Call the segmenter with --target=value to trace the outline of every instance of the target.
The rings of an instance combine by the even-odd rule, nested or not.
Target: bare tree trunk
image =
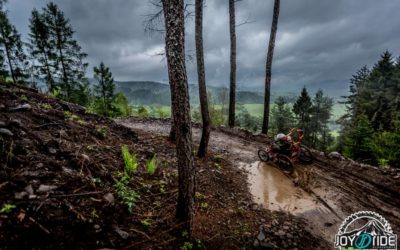
[[[4,41],[4,45],[7,58],[8,63],[9,65],[11,76],[13,80],[14,84],[17,84],[17,82],[14,70],[12,64],[11,60],[10,49],[8,45],[7,41]],[[5,37],[6,37],[4,30],[2,30],[2,36]],[[6,40],[5,38],[4,40]]]
[[[235,20],[235,0],[229,0],[229,12],[230,34],[230,48],[231,52],[230,57],[230,63],[231,67],[230,72],[230,90],[229,107],[229,111],[228,124],[231,128],[235,126],[235,108],[236,86],[236,43]]]
[[[171,126],[168,138],[170,142],[175,142],[176,138],[175,127],[174,123],[174,119],[172,109],[173,111],[172,102],[171,104],[171,119],[170,117]],[[172,91],[171,92],[172,94]]]
[[[195,171],[192,150],[192,142],[191,123],[188,86],[185,63],[184,26],[184,0],[162,0],[163,6],[166,31],[165,42],[166,40],[166,52],[168,68],[169,80],[171,86],[172,113],[175,126],[177,158],[179,178],[179,190],[176,214],[176,217],[184,222],[183,227],[191,234],[192,230],[194,197],[195,179]]]
[[[275,40],[277,29],[279,13],[280,4],[280,0],[275,0],[274,5],[273,17],[272,21],[270,37],[266,64],[266,72],[265,87],[264,110],[264,115],[262,129],[262,133],[267,134],[268,132],[269,122],[270,100],[271,75],[271,71],[272,65],[273,55],[275,44]]]
[[[207,92],[206,88],[205,75],[204,59],[203,42],[202,26],[203,18],[203,0],[196,0],[195,5],[195,33],[196,47],[197,69],[198,76],[199,94],[200,101],[202,120],[203,124],[202,131],[202,135],[198,151],[198,156],[203,158],[206,154],[209,140],[210,130],[210,117],[208,107]]]

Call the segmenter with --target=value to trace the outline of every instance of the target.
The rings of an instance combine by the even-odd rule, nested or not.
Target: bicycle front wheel
[[[293,172],[293,166],[292,162],[289,157],[285,156],[287,155],[279,154],[277,157],[277,162],[281,170],[287,174],[292,174]]]
[[[269,161],[269,154],[264,150],[261,149],[258,151],[258,155],[261,161],[265,162]]]

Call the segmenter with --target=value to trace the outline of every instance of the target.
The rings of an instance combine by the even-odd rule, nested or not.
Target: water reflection
[[[254,198],[254,201],[271,210],[282,210],[290,212],[294,214],[299,214],[307,212],[311,210],[327,210],[316,199],[302,189],[295,186],[291,179],[284,174],[277,168],[261,162],[255,162],[252,164],[242,164],[241,167],[249,171],[248,180],[250,184],[250,190]]]

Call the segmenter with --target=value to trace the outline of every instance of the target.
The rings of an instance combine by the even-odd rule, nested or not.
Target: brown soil
[[[0,209],[9,205],[14,208],[0,212],[0,249],[98,249],[102,248],[155,249],[178,249],[189,241],[186,237],[174,215],[177,195],[177,174],[174,144],[164,136],[169,127],[162,121],[142,122],[130,119],[129,124],[144,124],[143,129],[132,129],[117,123],[112,120],[87,113],[81,107],[46,96],[24,87],[0,84],[0,181]],[[194,248],[220,249],[241,249],[252,248],[260,226],[264,225],[266,241],[274,248],[297,249],[325,249],[332,245],[318,236],[314,236],[305,228],[304,219],[285,213],[265,209],[253,202],[246,182],[247,174],[235,165],[236,161],[253,161],[254,147],[262,145],[246,139],[246,133],[231,131],[212,138],[210,153],[206,159],[196,159],[197,192],[193,238]],[[140,195],[131,214],[116,193],[115,184],[124,168],[121,152],[121,145],[126,145],[137,154],[139,167],[128,185]],[[145,164],[156,152],[159,164],[155,174],[150,176],[145,169]],[[154,124],[164,132],[159,133],[149,128]],[[198,131],[194,130],[194,138],[198,138]],[[105,128],[105,136],[98,128]],[[17,107],[22,104],[30,104],[22,107]]]
[[[260,164],[257,154],[258,149],[263,148],[270,141],[262,135],[253,135],[236,129],[232,130],[225,128],[216,128],[211,132],[210,147],[212,151],[222,155],[239,169],[244,169],[248,174],[249,188],[253,196],[253,201],[269,210],[286,212],[307,221],[307,229],[315,236],[320,237],[331,244],[328,248],[332,248],[334,237],[344,219],[351,214],[363,210],[374,211],[384,216],[391,225],[394,233],[400,234],[400,169],[383,169],[354,162],[350,160],[341,161],[329,159],[320,152],[313,151],[315,159],[312,165],[295,165],[295,173],[291,176],[287,176],[278,170],[276,166],[267,164]],[[157,134],[167,135],[169,128],[169,121],[161,120],[129,118],[116,120],[117,122],[140,131],[150,131]],[[194,128],[193,133],[195,141],[199,140],[201,132],[200,128]],[[268,228],[270,223],[265,223]]]

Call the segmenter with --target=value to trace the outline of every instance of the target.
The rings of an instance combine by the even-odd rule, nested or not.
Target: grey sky
[[[383,51],[388,50],[395,56],[400,56],[400,0],[282,0],[273,66],[272,91],[284,91],[290,89],[300,89],[304,84],[314,89],[319,87],[335,95],[347,91],[348,80],[355,71],[366,64],[370,66],[377,60]],[[92,77],[92,67],[103,61],[110,67],[116,80],[150,80],[167,82],[166,65],[160,56],[155,56],[164,49],[162,35],[150,35],[144,33],[143,25],[146,15],[156,11],[148,0],[54,0],[70,20],[76,32],[75,36],[88,56],[89,67],[88,76]],[[251,87],[263,92],[265,60],[273,9],[273,0],[244,0],[236,4],[237,24],[249,18],[252,22],[237,28],[237,55],[238,70],[237,79],[239,88]],[[204,42],[207,84],[215,85],[229,85],[229,33],[227,0],[207,0],[204,12]],[[6,6],[11,20],[26,39],[27,29],[31,10],[35,7],[41,9],[48,1],[43,0],[9,0]],[[194,19],[186,22],[187,41],[186,50],[194,55]],[[189,81],[193,83],[197,82],[195,61],[187,64]]]

